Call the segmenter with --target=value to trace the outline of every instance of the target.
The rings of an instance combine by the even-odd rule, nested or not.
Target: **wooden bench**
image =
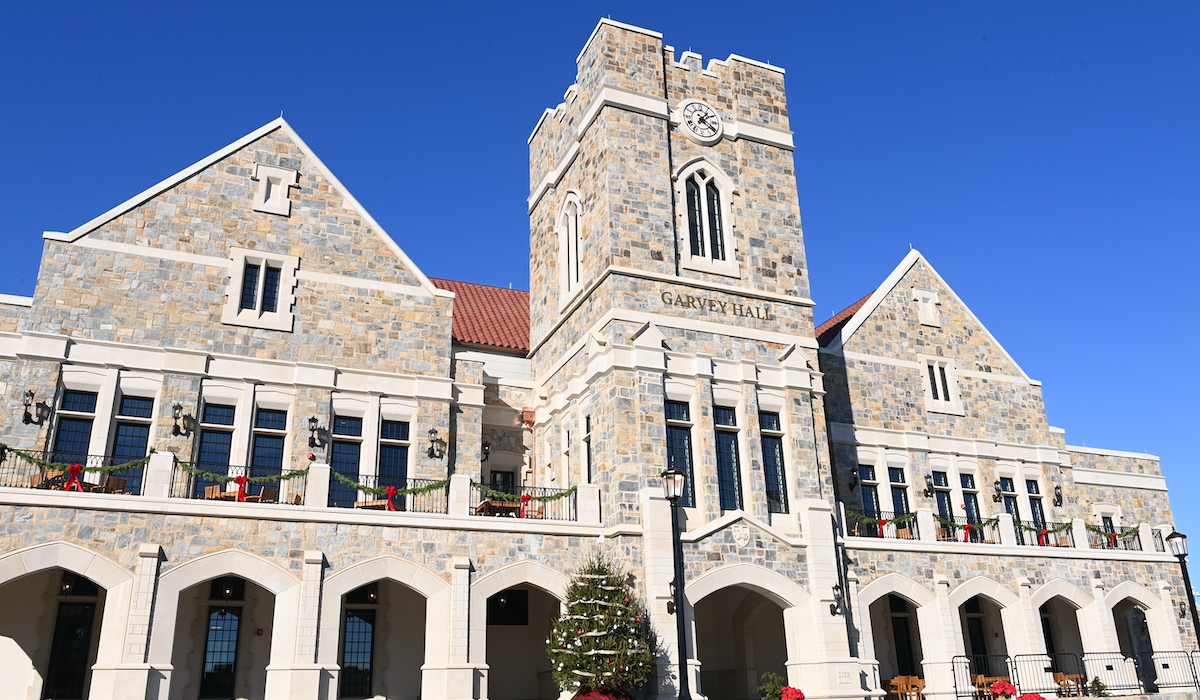
[[[923,692],[925,685],[925,680],[917,676],[898,676],[891,679],[887,682],[888,688],[888,695],[890,700],[924,700]]]

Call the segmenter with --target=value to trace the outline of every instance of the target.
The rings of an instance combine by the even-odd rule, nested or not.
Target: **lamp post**
[[[1200,640],[1200,617],[1197,613],[1194,595],[1186,563],[1186,557],[1188,552],[1187,537],[1177,531],[1174,531],[1166,537],[1166,542],[1171,552],[1179,561],[1183,577],[1187,599],[1193,623],[1193,631]]]
[[[671,505],[672,541],[673,549],[674,580],[672,585],[673,593],[674,613],[676,617],[678,660],[678,700],[691,700],[687,663],[686,625],[683,602],[684,579],[682,546],[678,512],[678,502],[685,492],[687,476],[672,464],[661,475],[665,496]]]

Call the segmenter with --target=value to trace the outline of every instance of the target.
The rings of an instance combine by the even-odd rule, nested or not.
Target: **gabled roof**
[[[1015,360],[932,266],[916,249],[910,251],[879,287],[864,299],[860,300],[819,327],[816,333],[823,352],[839,353],[846,343],[871,315],[887,296],[918,262],[923,262],[930,272],[945,288],[952,298],[979,327],[996,347],[1012,364],[1024,379],[1033,384],[1040,384],[1028,376]],[[838,318],[847,313],[848,318]]]
[[[820,347],[826,347],[858,310],[867,302],[871,295],[869,293],[815,328],[815,335]]]
[[[529,350],[529,332],[530,295],[528,291],[508,289],[464,282],[433,278],[432,283],[439,288],[455,293],[452,329],[452,339],[465,344],[488,346],[525,352]]]
[[[44,239],[66,242],[73,242],[98,228],[198,174],[210,166],[274,131],[281,130],[305,153],[310,162],[316,166],[345,199],[347,203],[361,214],[364,221],[380,235],[390,249],[421,283],[430,294],[437,296],[448,296],[439,291],[403,251],[395,241],[353,196],[287,122],[281,116],[221,149],[138,194],[88,222],[66,233],[48,231],[43,234]]]

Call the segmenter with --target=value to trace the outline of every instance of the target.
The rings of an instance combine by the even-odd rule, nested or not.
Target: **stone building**
[[[650,698],[675,697],[678,648],[673,615],[671,514],[658,475],[669,464],[690,475],[683,506],[688,666],[695,697],[754,699],[761,674],[774,670],[814,699],[910,696],[977,698],[977,684],[1004,677],[1033,692],[1070,695],[1095,676],[1117,692],[1158,692],[1194,684],[1185,650],[1195,648],[1177,563],[1162,546],[1173,522],[1157,457],[1073,446],[1047,421],[1040,390],[917,251],[863,300],[814,329],[782,69],[735,55],[723,61],[675,51],[653,32],[602,19],[578,57],[578,79],[530,135],[530,293],[426,277],[281,118],[67,233],[48,232],[34,297],[0,297],[0,592],[0,696],[18,698],[389,698],[525,700],[555,698],[544,641],[573,569],[595,551],[610,554],[628,567],[664,649]]]

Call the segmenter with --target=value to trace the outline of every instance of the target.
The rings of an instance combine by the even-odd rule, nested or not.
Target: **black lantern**
[[[446,441],[440,438],[437,428],[430,428],[428,434],[430,437],[430,445],[427,451],[429,457],[435,459],[440,459],[445,456],[447,444]]]
[[[1061,485],[1057,485],[1054,487],[1053,504],[1055,506],[1063,506],[1063,491]]]
[[[927,474],[924,478],[927,487],[923,490],[923,495],[927,498],[933,498],[935,494],[934,484],[931,476]]]
[[[1168,548],[1180,563],[1187,601],[1191,614],[1195,633],[1200,637],[1200,619],[1198,615],[1193,591],[1186,562],[1186,557],[1188,553],[1187,537],[1181,533],[1173,530],[1165,539]]]
[[[181,404],[175,403],[172,408],[172,415],[173,421],[172,436],[179,436],[184,433],[180,425],[180,420],[182,417],[183,408]]]
[[[22,401],[24,409],[23,423],[27,425],[36,422],[31,412],[31,408],[33,405],[35,398],[35,394],[34,390],[30,389],[24,392]]]
[[[679,502],[686,491],[687,483],[687,474],[678,469],[671,460],[667,469],[661,473],[664,495],[671,505],[671,513],[674,577],[671,586],[673,597],[673,608],[669,606],[667,611],[676,615],[676,623],[678,658],[678,700],[691,700],[687,664],[688,655],[687,650],[686,625],[683,602],[683,586],[684,578],[681,536],[678,514]]]
[[[1174,531],[1165,538],[1165,540],[1172,554],[1177,557],[1186,557],[1188,553],[1187,537],[1181,533]]]
[[[673,507],[683,495],[685,491],[687,477],[685,473],[679,470],[673,464],[660,474],[663,481],[664,496],[670,501]]]
[[[310,431],[310,436],[308,441],[308,445],[310,448],[314,448],[318,447],[320,443],[316,433],[319,429],[319,423],[318,419],[315,415],[308,418],[308,428]]]

